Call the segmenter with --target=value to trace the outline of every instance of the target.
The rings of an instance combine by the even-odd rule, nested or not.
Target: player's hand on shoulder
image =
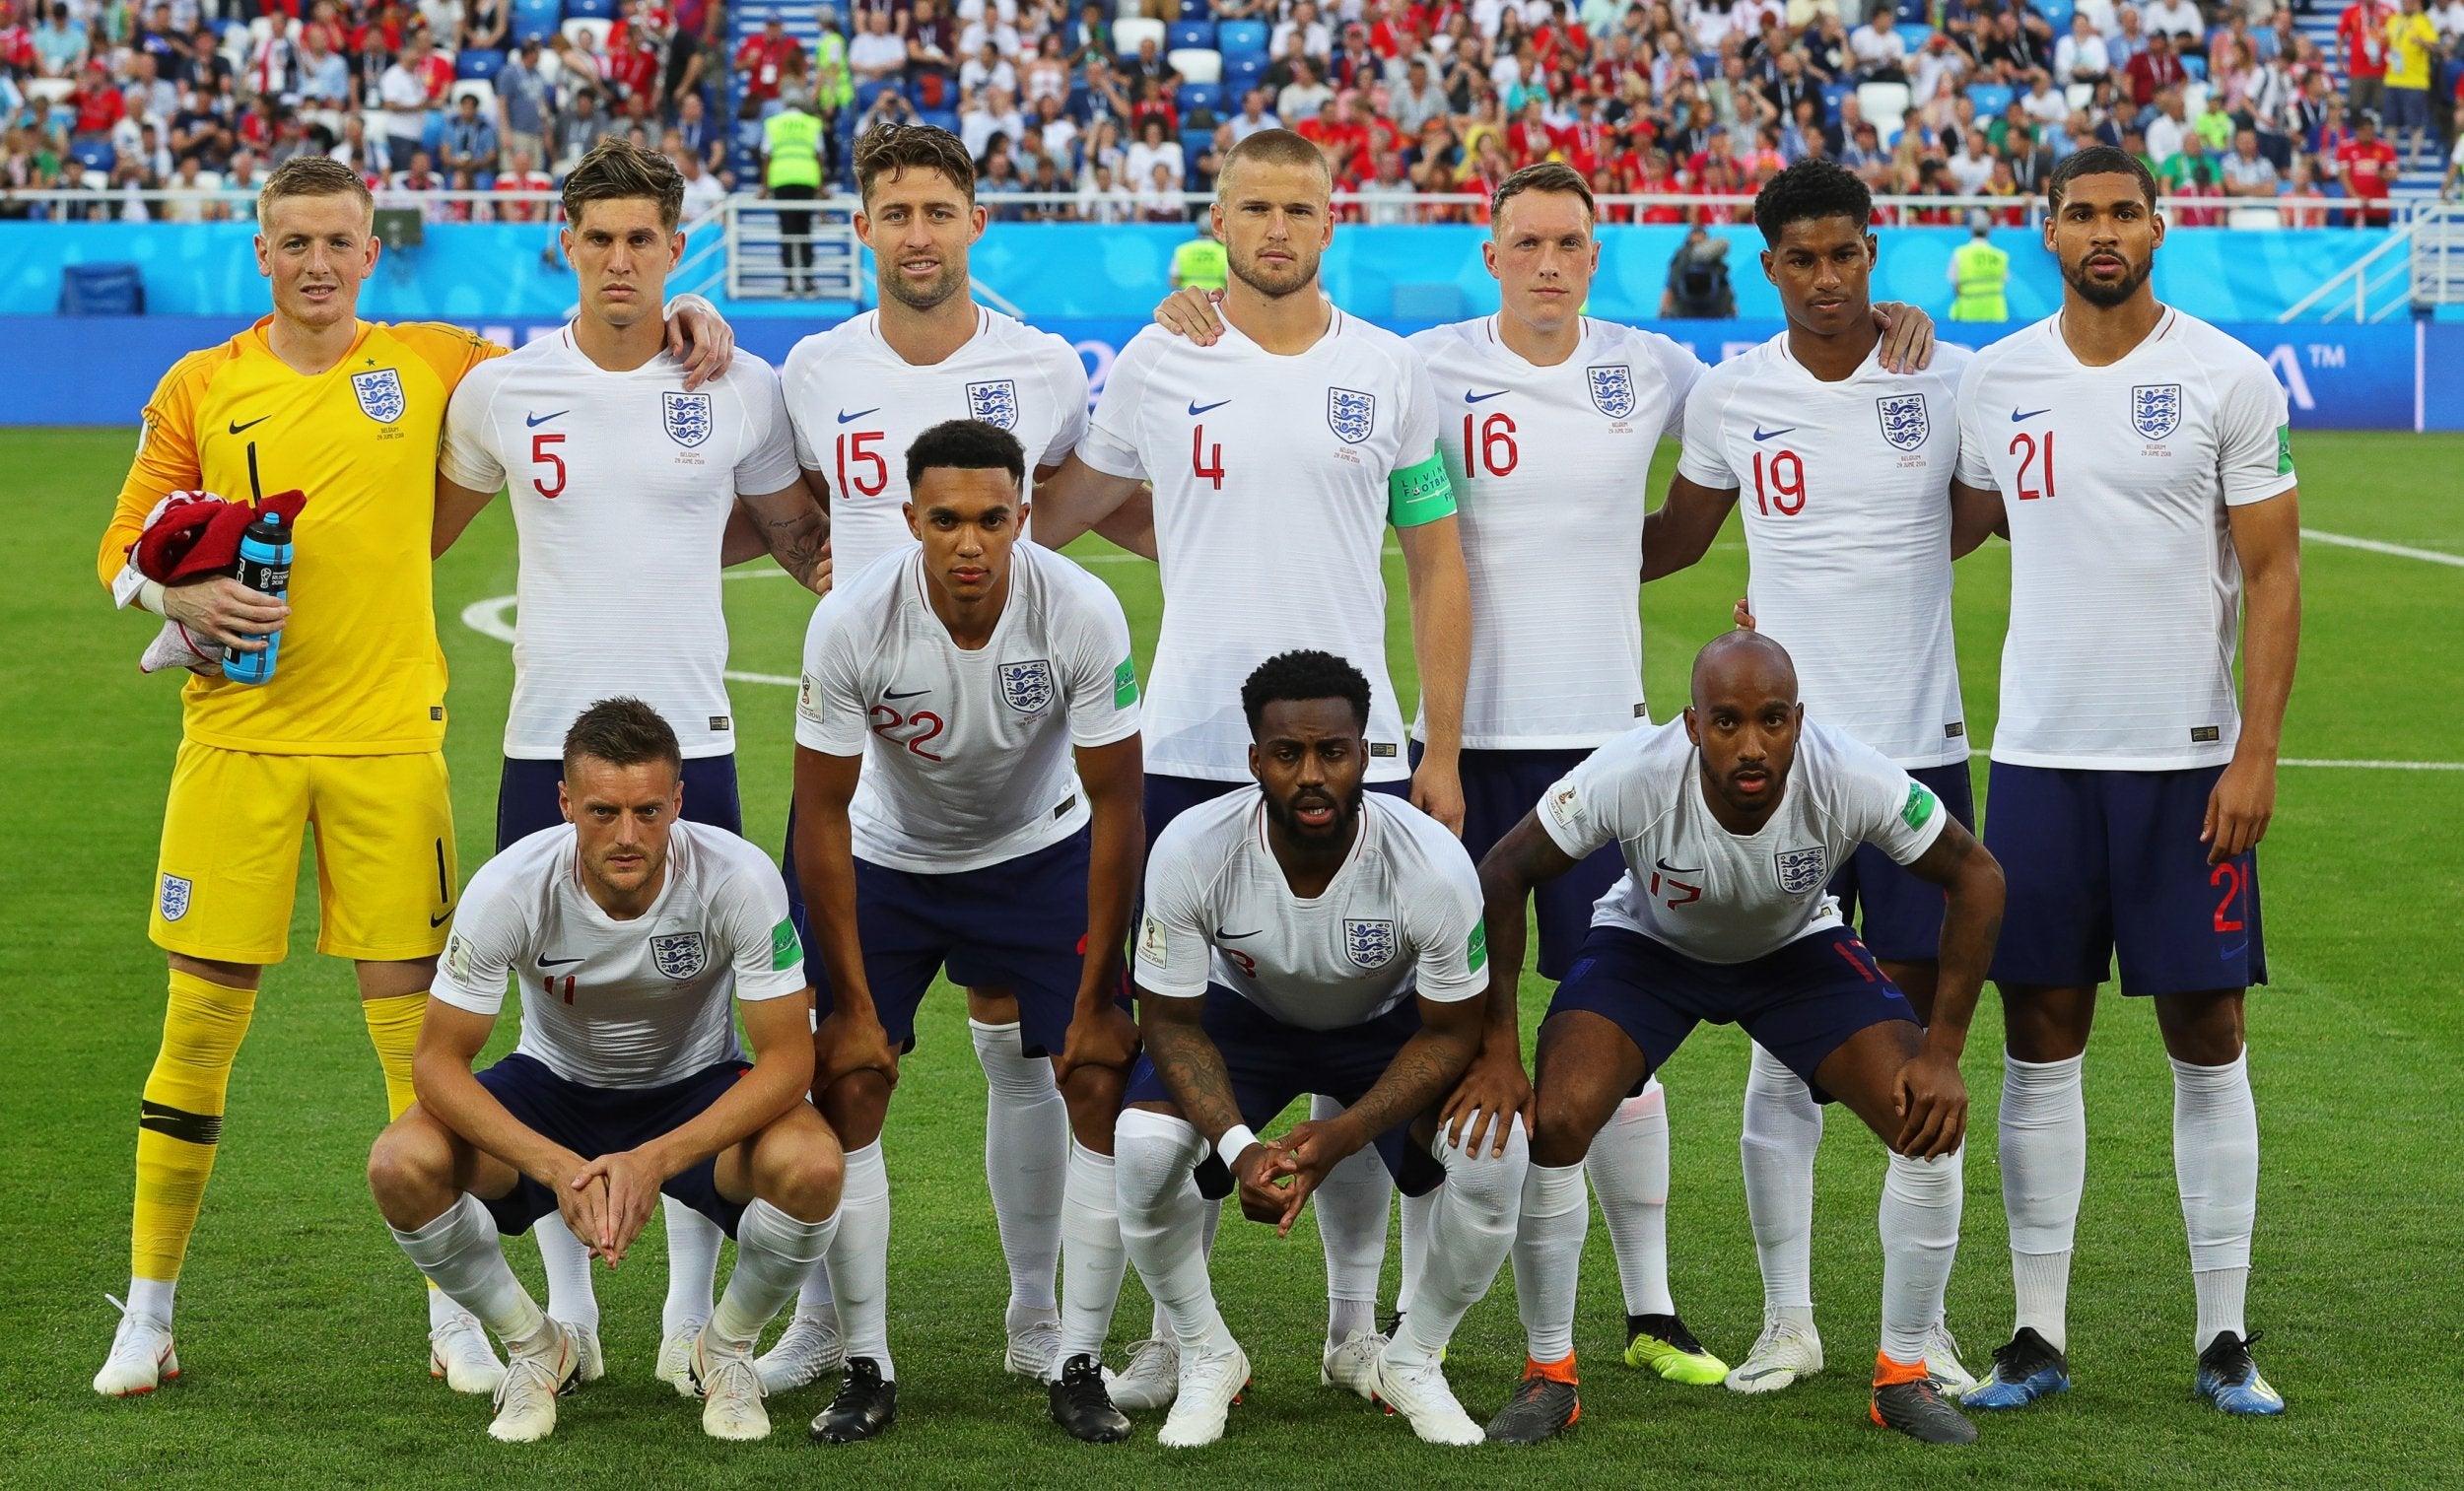
[[[695,294],[678,297],[666,325],[668,351],[683,363],[686,390],[694,390],[724,374],[732,361],[736,341],[731,327],[712,304]]]
[[[1183,287],[1170,293],[1156,308],[1153,319],[1165,329],[1201,347],[1214,345],[1224,331],[1218,308],[1222,293],[1192,287]]]
[[[1533,1089],[1518,1051],[1483,1046],[1440,1112],[1440,1122],[1450,1145],[1475,1158],[1486,1144],[1492,1157],[1504,1154],[1514,1118],[1521,1117],[1529,1133]]]
[[[1882,334],[1880,360],[1885,371],[1895,373],[1911,373],[1930,366],[1935,348],[1935,324],[1930,314],[1921,307],[1899,302],[1882,302],[1873,305],[1873,314]]]
[[[1099,1015],[1080,1015],[1070,1023],[1057,1065],[1056,1077],[1065,1084],[1077,1070],[1090,1067],[1112,1070],[1126,1074],[1135,1059],[1140,1045],[1136,1023],[1117,1005],[1107,1003]]]
[[[1895,1106],[1901,1127],[1891,1146],[1897,1152],[1918,1159],[1933,1159],[1955,1152],[1964,1141],[1968,1111],[1968,1096],[1956,1058],[1928,1045],[1900,1068],[1895,1081]]]
[[[1734,605],[1732,613],[1732,621],[1736,628],[1751,631],[1757,630],[1756,620],[1748,607],[1748,598],[1741,596]]]
[[[893,1089],[898,1081],[898,1057],[877,1016],[853,1021],[844,1011],[835,1011],[821,1021],[815,1033],[816,1061],[814,1089],[817,1094],[842,1078],[865,1071],[878,1072]]]
[[[284,627],[290,613],[285,601],[249,588],[229,576],[218,576],[167,587],[163,592],[165,617],[229,648],[246,653],[265,649],[264,637]]]

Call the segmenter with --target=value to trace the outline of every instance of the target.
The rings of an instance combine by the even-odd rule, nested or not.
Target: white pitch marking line
[[[2448,772],[2464,772],[2464,762],[2430,762],[2383,760],[2343,760],[2288,758],[2280,761],[2280,765],[2289,767]]]
[[[474,602],[464,607],[460,615],[461,623],[471,630],[509,644],[514,641],[515,634],[510,616],[517,601],[516,595],[503,595]],[[798,688],[801,681],[796,677],[734,670],[730,669],[722,674],[727,681]]]
[[[2309,529],[2301,529],[2301,538],[2306,541],[2350,548],[2464,569],[2464,556],[2393,544],[2375,540]]]

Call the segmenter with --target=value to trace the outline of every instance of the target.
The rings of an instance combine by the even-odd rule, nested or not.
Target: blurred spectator
[[[499,107],[501,141],[510,158],[526,153],[535,169],[536,164],[547,157],[547,138],[554,131],[556,92],[542,65],[540,43],[536,37],[525,38],[517,54],[501,69],[494,82]]]
[[[442,137],[441,148],[444,169],[447,173],[468,172],[475,176],[493,176],[499,166],[500,137],[496,124],[481,113],[477,94],[465,93],[456,100],[456,108]]]
[[[786,34],[784,21],[775,10],[768,15],[760,33],[746,39],[734,56],[734,71],[740,76],[744,99],[757,104],[757,116],[766,117],[777,110],[783,73],[791,54],[801,57],[801,44]]]
[[[2070,31],[2056,46],[2053,71],[2066,83],[2094,83],[2107,77],[2112,71],[2108,52],[2103,39],[2096,32],[2088,16],[2083,12],[2074,12]]]
[[[2436,139],[2430,134],[2430,88],[2433,64],[2437,59],[2437,29],[2424,10],[2424,0],[2400,0],[2401,9],[2385,23],[2386,65],[2383,77],[2384,121],[2403,164],[2409,169],[2417,153],[2425,157],[2424,165],[2436,163]]]
[[[2355,0],[2340,12],[2337,29],[2337,66],[2348,78],[2347,104],[2357,112],[2380,109],[2387,62],[2387,24],[2396,14],[2394,7],[2379,0]]]
[[[1691,229],[1670,261],[1660,312],[1663,317],[1702,319],[1727,319],[1736,315],[1735,298],[1727,264],[1728,241],[1697,226]]]
[[[2396,151],[2378,135],[2378,120],[2374,112],[2361,112],[2350,137],[2334,147],[2333,159],[2346,194],[2364,204],[2360,217],[2370,224],[2383,224],[2390,219],[2382,204],[2389,196],[2393,178],[2399,171]]]
[[[1263,88],[1253,88],[1245,92],[1241,112],[1230,121],[1235,144],[1264,129],[1282,127],[1280,117],[1268,109],[1268,96]]]
[[[2259,152],[2258,133],[2246,128],[2236,132],[2232,153],[2222,162],[2222,178],[2224,191],[2228,196],[2251,198],[2273,198],[2278,194],[2281,178],[2276,166]]]

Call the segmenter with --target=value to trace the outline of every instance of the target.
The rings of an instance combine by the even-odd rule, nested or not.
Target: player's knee
[[[417,1226],[431,1219],[440,1199],[450,1201],[451,1153],[429,1121],[415,1112],[386,1128],[372,1147],[367,1169],[370,1188],[380,1210],[397,1226]]]
[[[814,1143],[801,1145],[767,1178],[765,1200],[800,1221],[815,1222],[828,1218],[839,1206],[844,1181],[844,1163],[835,1145]]]
[[[1117,1194],[1126,1223],[1131,1215],[1149,1213],[1182,1186],[1191,1184],[1192,1170],[1204,1149],[1196,1129],[1180,1118],[1134,1109],[1124,1112],[1116,1122],[1115,1139]]]
[[[1442,1133],[1431,1148],[1446,1173],[1445,1185],[1461,1203],[1482,1216],[1504,1217],[1517,1209],[1531,1158],[1531,1147],[1519,1118],[1511,1120],[1503,1153],[1498,1152],[1493,1135],[1484,1134],[1477,1148],[1449,1144]]]
[[[1558,1169],[1581,1163],[1606,1117],[1599,1105],[1586,1095],[1544,1085],[1534,1097],[1533,1127],[1528,1141],[1530,1163]]]

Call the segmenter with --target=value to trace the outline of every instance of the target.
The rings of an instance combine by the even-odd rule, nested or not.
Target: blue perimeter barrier
[[[2287,389],[2294,426],[2301,429],[2464,431],[2464,324],[2414,321],[2372,326],[2224,322],[2221,328],[2263,354]],[[0,345],[51,350],[40,374],[15,378],[0,409],[0,426],[134,425],[158,378],[182,355],[227,339],[250,324],[251,318],[168,316],[66,318],[0,316]],[[1685,344],[1706,361],[1724,360],[1777,334],[1784,324],[1776,319],[1749,318],[1726,321],[1639,321]],[[1076,345],[1098,392],[1120,347],[1149,322],[1145,319],[1054,317],[1036,323]],[[832,322],[807,311],[802,317],[745,317],[736,321],[741,348],[778,365],[797,341]],[[476,314],[447,317],[510,346],[557,331],[562,321]],[[1943,326],[1946,337],[1977,346],[2028,324],[2014,320],[1980,337],[1975,326]],[[1400,332],[1421,329],[1434,322],[1384,320]]]

